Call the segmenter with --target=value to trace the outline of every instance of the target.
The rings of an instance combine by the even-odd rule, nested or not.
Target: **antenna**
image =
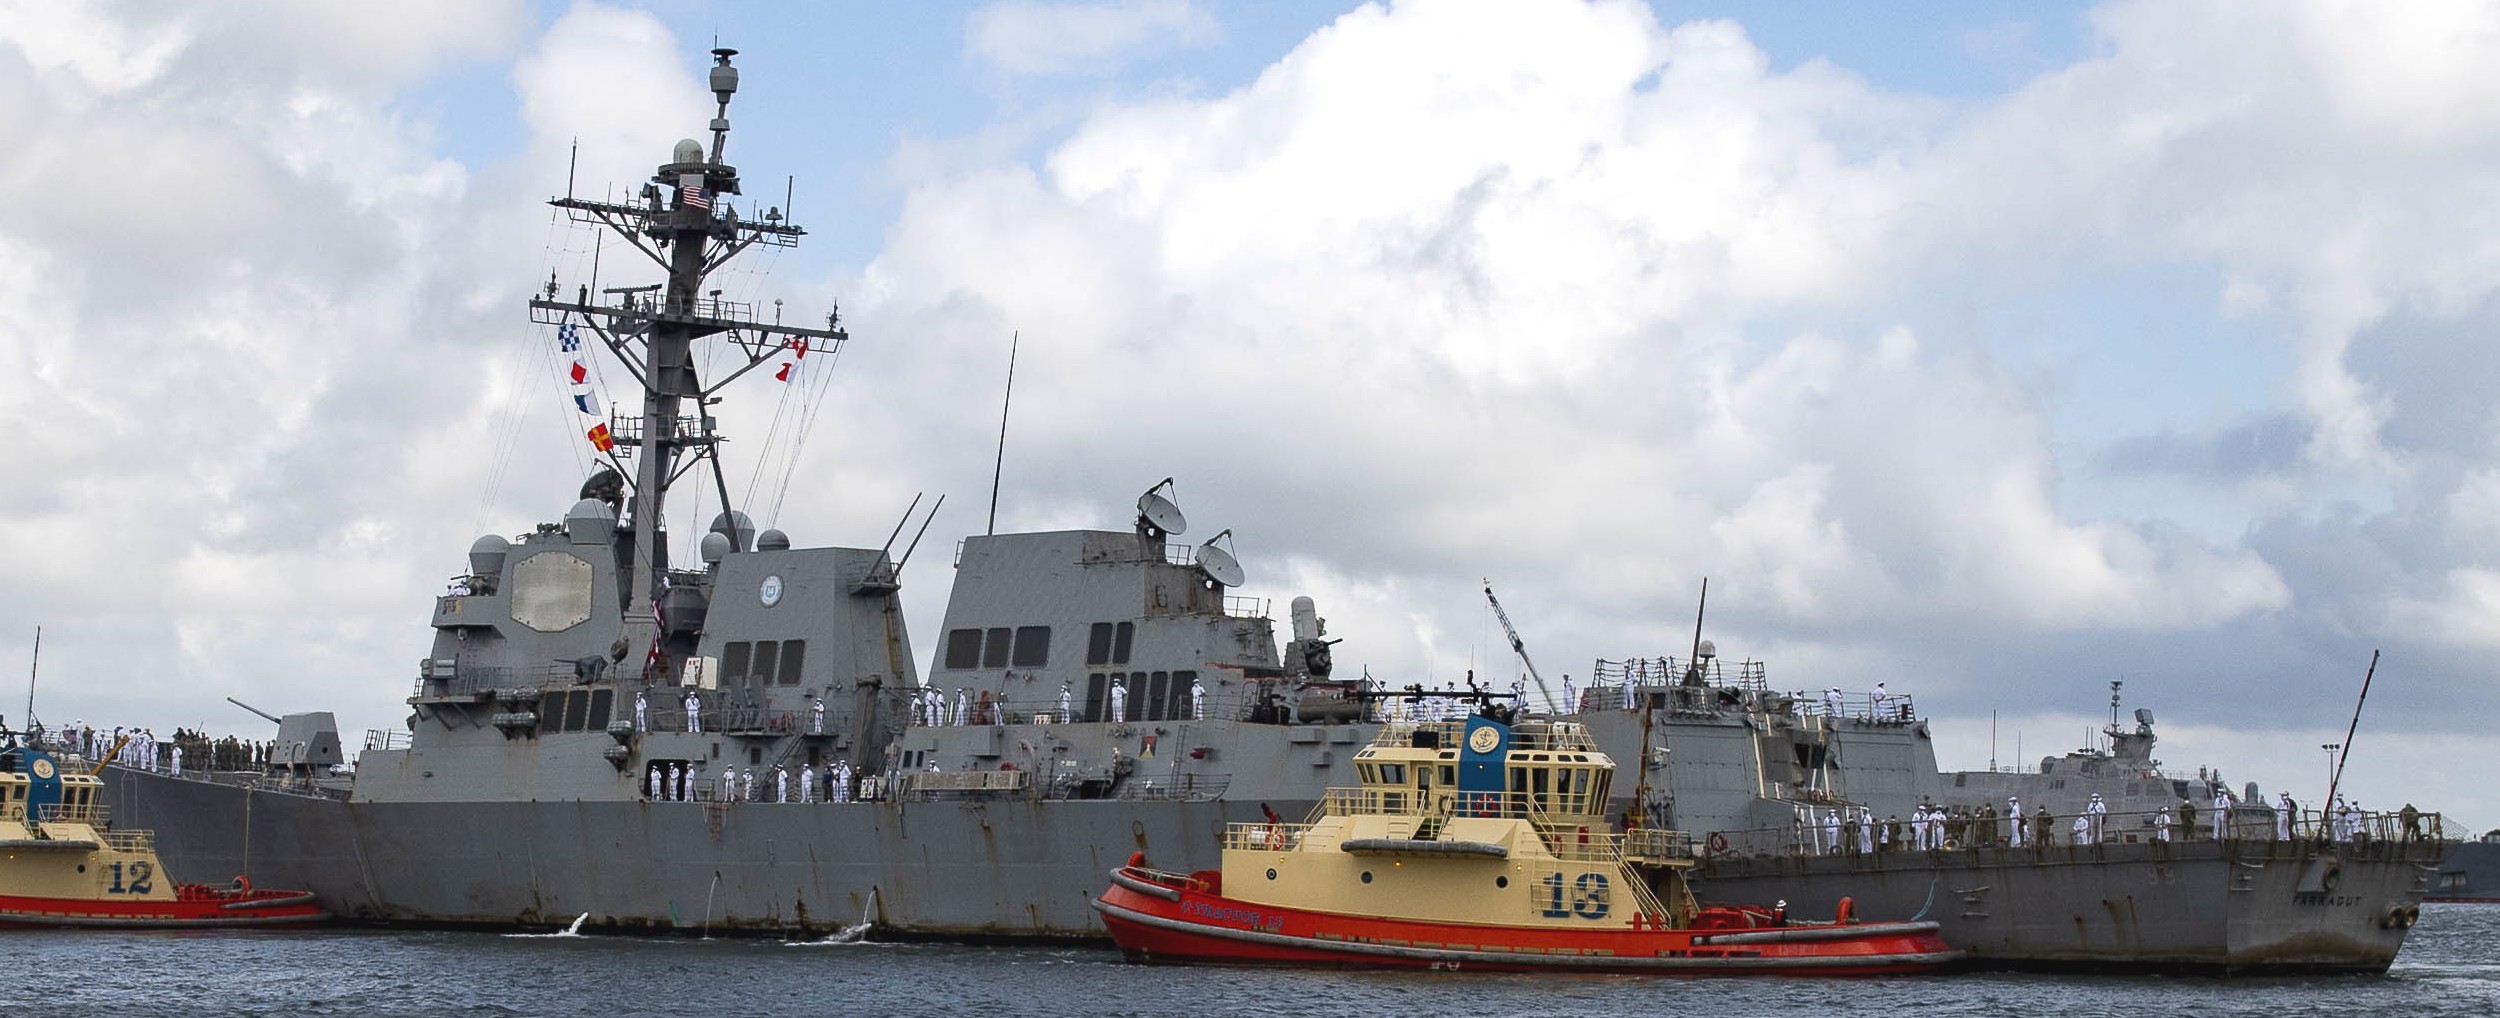
[[[1216,542],[1228,539],[1233,532],[1226,528],[1197,549],[1197,561],[1199,566],[1213,582],[1229,587],[1239,587],[1245,582],[1246,576],[1236,557],[1216,546]]]
[[[39,669],[42,628],[39,624],[35,630],[33,650],[33,660],[30,666],[29,686],[26,711],[22,719],[22,725],[30,729],[33,727],[36,679]]]
[[[2341,745],[2330,780],[2330,787],[2323,805],[2326,810],[2333,808],[2344,764],[2348,760],[2362,707],[2365,702],[2380,654],[2379,649],[2374,649],[2348,730],[2346,738]]]
[[[578,153],[579,143],[577,135],[572,140],[568,162],[566,197],[570,198],[574,196],[575,176],[578,163]]]
[[[1174,486],[1174,479],[1169,477],[1141,495],[1137,505],[1141,523],[1167,535],[1186,532],[1186,521],[1184,515],[1174,502],[1157,493],[1163,489]]]
[[[1703,577],[1699,605],[1697,609],[1695,631],[1691,654],[1688,660],[1688,667],[1697,678],[1696,685],[1706,683],[1707,678],[1700,673],[1701,666],[1700,657],[1702,640],[1703,620],[1706,612],[1707,590],[1707,577]]]
[[[1020,340],[1020,330],[1011,334],[1011,353],[1002,405],[1001,420],[993,478],[993,486],[987,534],[994,535],[1001,480],[1003,473],[1003,455],[1012,396],[1012,383]]]
[[[933,503],[931,513],[924,517],[922,526],[915,534],[914,540],[908,545],[902,558],[895,563],[894,572],[898,577],[902,566],[906,564],[926,531],[933,521],[946,496],[942,493],[937,501]]]

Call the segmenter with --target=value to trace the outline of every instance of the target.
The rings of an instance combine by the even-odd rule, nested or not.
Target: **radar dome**
[[[485,576],[497,576],[501,574],[510,542],[501,536],[489,534],[479,537],[473,543],[469,552],[469,559],[472,575]]]
[[[567,512],[564,523],[565,528],[573,543],[594,545],[607,544],[612,540],[616,525],[615,513],[606,503],[593,499],[585,499],[578,502]]]
[[[672,163],[678,164],[697,163],[704,161],[704,148],[700,142],[690,138],[677,141],[673,151]]]
[[[788,550],[791,546],[790,538],[780,529],[766,529],[757,538],[756,546],[759,551],[779,551]]]
[[[699,543],[699,552],[701,560],[708,564],[716,564],[729,553],[730,547],[729,540],[725,535],[718,533],[706,533]]]
[[[745,512],[732,510],[717,515],[708,528],[709,532],[723,534],[729,538],[732,552],[743,552],[753,548],[755,529],[750,517]]]
[[[1706,639],[1699,642],[1697,656],[1703,658],[1715,658],[1717,654],[1715,643]]]

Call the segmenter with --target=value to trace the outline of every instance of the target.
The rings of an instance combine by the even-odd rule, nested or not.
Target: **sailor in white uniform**
[[[1881,720],[1885,718],[1888,695],[1885,682],[1879,681],[1875,686],[1871,694],[1871,715],[1874,720]]]
[[[957,726],[969,725],[970,717],[970,700],[967,688],[958,686],[956,694],[952,723]]]
[[[1200,720],[1204,719],[1205,688],[1200,681],[1193,679],[1190,691],[1191,714],[1192,720]]]
[[[649,770],[647,785],[647,799],[659,802],[662,798],[662,787],[666,768],[655,764]]]
[[[1563,704],[1561,710],[1565,713],[1576,713],[1579,709],[1577,697],[1573,681],[1567,674],[1562,678],[1563,696]]]
[[[842,803],[850,801],[852,797],[853,772],[848,760],[840,760],[834,766],[832,772],[833,781],[832,801]]]
[[[1072,706],[1072,688],[1069,681],[1063,680],[1058,697],[1058,720],[1063,723],[1073,721]]]
[[[690,733],[702,733],[701,699],[697,693],[691,690],[685,695],[684,704],[687,722],[686,731]]]
[[[178,778],[181,774],[183,747],[177,742],[171,749],[171,774]]]
[[[2007,814],[2011,836],[2009,841],[2010,847],[2022,848],[2027,842],[2025,821],[2018,796],[2009,795],[2007,802]]]
[[[789,794],[788,773],[784,765],[777,764],[774,769],[773,776],[776,803],[786,804],[790,801]]]
[[[2079,846],[2092,844],[2091,820],[2087,814],[2078,814],[2071,825],[2072,843]]]
[[[2293,815],[2295,811],[2293,803],[2287,792],[2278,792],[2278,805],[2276,811],[2276,840],[2291,841]]]
[[[751,766],[743,770],[740,780],[740,797],[742,801],[759,801],[757,794],[758,773],[756,768]]]
[[[817,786],[814,766],[810,764],[801,766],[798,777],[800,801],[803,805],[815,802],[817,797]]]
[[[690,798],[690,786],[688,780],[688,770],[684,765],[672,762],[669,766],[668,784],[673,790],[673,799],[683,801]]]
[[[822,735],[824,730],[825,706],[823,699],[815,694],[810,694],[811,734]]]
[[[2212,818],[2213,822],[2213,841],[2224,841],[2230,829],[2230,812],[2234,804],[2233,798],[2227,790],[2217,785],[2214,793]]]
[[[1114,682],[1111,686],[1109,694],[1110,706],[1110,721],[1123,722],[1127,720],[1127,696],[1125,682]]]
[[[1836,810],[1827,809],[1821,824],[1822,835],[1819,841],[1819,850],[1824,854],[1836,853],[1840,846],[1840,821]]]
[[[720,778],[721,785],[718,795],[719,800],[725,802],[736,801],[738,797],[738,772],[735,766],[725,768]]]
[[[1828,687],[1824,695],[1825,711],[1827,718],[1840,718],[1843,707],[1843,698],[1839,687]]]
[[[1868,807],[1861,805],[1857,809],[1858,827],[1858,851],[1863,854],[1873,854],[1875,850],[1875,833],[1876,825]]]
[[[2173,818],[2170,809],[2165,803],[2153,818],[2156,841],[2168,843],[2171,839],[2171,828],[2173,824]]]
[[[2093,843],[2099,843],[2105,836],[2104,818],[2107,812],[2107,805],[2101,794],[2096,792],[2091,795],[2084,814],[2089,819]]]

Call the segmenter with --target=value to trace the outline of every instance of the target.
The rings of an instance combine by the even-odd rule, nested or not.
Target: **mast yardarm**
[[[780,208],[768,208],[760,222],[740,219],[723,196],[742,194],[737,169],[722,161],[730,125],[725,113],[739,83],[731,49],[716,49],[708,83],[718,102],[709,157],[692,138],[680,142],[631,204],[564,197],[550,200],[578,222],[607,226],[666,273],[664,285],[607,289],[595,297],[582,285],[571,300],[559,299],[560,285],[551,277],[543,293],[530,301],[533,322],[554,325],[575,322],[588,326],[643,390],[640,416],[609,422],[615,445],[601,452],[632,485],[627,525],[633,534],[630,590],[642,595],[627,604],[623,634],[627,649],[655,662],[656,602],[666,566],[660,526],[668,487],[708,458],[721,491],[724,514],[732,510],[718,456],[720,437],[709,409],[721,388],[803,340],[819,351],[848,339],[835,310],[818,329],[754,320],[751,306],[722,300],[718,290],[705,290],[705,279],[753,244],[793,248],[805,231],[784,221]],[[695,341],[718,335],[745,354],[744,361],[708,383],[699,376],[691,352]]]

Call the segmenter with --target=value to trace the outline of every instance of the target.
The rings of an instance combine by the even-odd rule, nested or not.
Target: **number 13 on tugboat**
[[[1225,834],[1221,870],[1181,874],[1153,870],[1141,852],[1111,874],[1111,887],[1093,903],[1117,944],[1135,961],[1605,972],[1879,974],[1927,970],[1958,959],[1931,922],[1858,922],[1844,899],[1840,915],[1822,923],[1791,920],[1780,907],[1697,905],[1684,878],[1695,851],[1683,833],[1634,825],[1619,835],[1604,814],[1614,764],[1576,723],[1517,717],[1511,709],[1481,697],[1478,711],[1460,720],[1389,724],[1355,759],[1362,788],[1329,790],[1309,821],[1232,824]]]

